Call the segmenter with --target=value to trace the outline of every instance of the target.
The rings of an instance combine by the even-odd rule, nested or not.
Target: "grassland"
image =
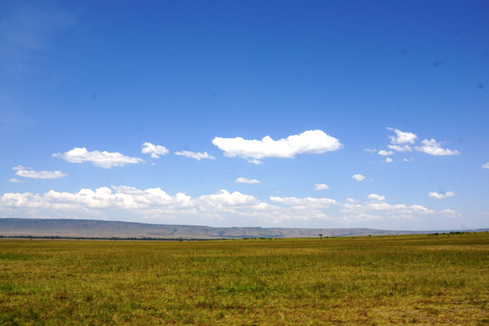
[[[0,325],[9,325],[232,325],[380,325],[414,323],[423,325],[489,325],[489,233],[428,236],[424,235],[407,236],[272,240],[242,240],[179,242],[95,241],[0,241]]]

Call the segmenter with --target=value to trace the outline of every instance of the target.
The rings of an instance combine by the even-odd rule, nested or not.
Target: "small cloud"
[[[410,162],[414,160],[411,158],[410,159],[404,158],[403,161],[406,162]]]
[[[408,151],[412,151],[412,148],[408,145],[401,146],[399,145],[388,145],[389,148],[400,152]]]
[[[489,162],[485,164],[481,166],[483,167],[481,168],[484,168],[489,169]]]
[[[426,139],[420,142],[424,145],[415,147],[416,150],[422,152],[432,155],[437,156],[456,155],[461,154],[456,150],[444,149],[440,147],[441,143],[442,142],[437,142],[433,139],[430,140]]]
[[[378,150],[374,149],[364,149],[364,151],[371,153],[374,153]]]
[[[368,199],[379,201],[385,201],[385,197],[383,196],[382,196],[375,194],[370,194],[368,197]]]
[[[178,152],[173,153],[180,156],[190,157],[188,158],[193,158],[199,161],[202,159],[208,159],[215,160],[215,157],[214,157],[210,155],[206,152],[202,153],[198,152],[184,151]]]
[[[12,170],[29,170],[33,168],[28,167],[24,167],[20,165],[17,166],[12,168]]]
[[[248,162],[253,164],[258,165],[262,164],[263,162],[260,161],[256,159],[250,159],[252,160],[248,160]]]
[[[330,188],[328,185],[324,184],[315,184],[315,186],[314,190],[326,190]]]
[[[387,157],[385,161],[382,162],[390,163],[393,162],[393,159],[392,159],[388,157]]]
[[[366,177],[360,174],[356,174],[352,176],[353,179],[359,182],[363,181]]]
[[[85,148],[76,148],[64,153],[57,153],[52,155],[52,157],[57,157],[65,160],[71,163],[83,163],[89,161],[93,163],[96,166],[108,169],[115,166],[123,166],[127,164],[136,164],[145,162],[143,159],[134,157],[125,156],[120,153],[116,152],[111,153],[106,151],[101,152],[99,151],[94,151],[90,152]]]
[[[377,153],[380,155],[384,156],[388,156],[394,154],[394,152],[392,151],[381,150]]]
[[[7,180],[10,182],[15,183],[25,183],[25,181],[22,181],[15,178],[12,178]]]
[[[142,144],[142,153],[147,154],[151,154],[151,158],[159,159],[159,155],[165,155],[170,152],[169,151],[166,147],[158,145],[154,145],[148,142],[146,142]]]
[[[260,181],[256,179],[250,179],[242,177],[241,177],[237,179],[236,178],[235,183],[240,183],[255,184],[260,183]]]
[[[418,138],[416,134],[408,132],[403,132],[399,130],[394,128],[389,127],[385,129],[387,129],[396,133],[396,136],[389,136],[390,140],[391,138],[391,143],[395,145],[414,144],[415,140]]]
[[[359,202],[351,198],[348,198],[346,199],[348,203],[354,203],[352,204],[357,203]]]
[[[445,210],[440,211],[440,215],[441,214],[447,217],[455,217],[459,215],[456,210],[450,209],[443,209]]]
[[[60,171],[44,171],[24,170],[18,170],[15,174],[21,177],[27,178],[44,179],[56,179],[68,176],[68,175]]]
[[[430,192],[428,196],[431,198],[438,199],[442,199],[456,195],[453,193],[455,192],[450,191],[445,193]]]

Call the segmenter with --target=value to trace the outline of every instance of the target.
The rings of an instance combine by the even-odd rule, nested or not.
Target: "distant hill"
[[[170,239],[180,238],[189,239],[196,238],[203,239],[264,237],[269,238],[285,238],[318,237],[319,233],[325,237],[380,235],[394,235],[428,233],[435,231],[395,231],[359,228],[324,229],[304,228],[272,228],[250,227],[231,227],[225,228],[201,226],[179,225],[166,225],[111,221],[89,220],[55,219],[26,219],[0,218],[0,236],[69,237],[83,237],[106,238],[116,237],[121,238],[163,238]]]

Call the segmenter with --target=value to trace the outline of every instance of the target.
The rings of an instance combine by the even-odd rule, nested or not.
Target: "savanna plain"
[[[160,241],[24,240],[0,240],[0,325],[309,325],[382,325],[397,324],[444,325],[489,325],[489,233],[481,233],[302,239],[260,239],[168,242]]]

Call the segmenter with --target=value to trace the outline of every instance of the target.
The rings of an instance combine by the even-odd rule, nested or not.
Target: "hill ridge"
[[[339,236],[393,235],[428,233],[432,231],[401,231],[360,228],[284,228],[274,227],[270,228],[254,227],[213,227],[202,225],[155,224],[134,222],[91,220],[57,219],[38,219],[0,218],[0,236],[36,236],[83,237],[93,237],[108,238],[113,237],[142,238],[146,237],[157,238],[199,238],[204,239],[261,237],[272,238],[286,238],[317,237],[321,233],[324,237]]]

